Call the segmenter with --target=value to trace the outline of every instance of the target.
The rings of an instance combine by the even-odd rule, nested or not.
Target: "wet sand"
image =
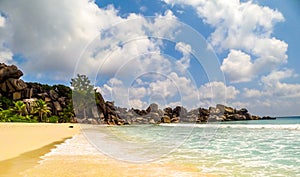
[[[83,176],[88,177],[128,177],[134,176],[139,177],[174,176],[178,177],[191,176],[214,176],[212,175],[201,173],[195,166],[174,162],[168,162],[156,161],[149,163],[144,163],[140,164],[117,160],[103,154],[94,148],[82,134],[72,138],[61,144],[51,152],[45,155],[39,165],[38,165],[33,168],[29,169],[22,173],[23,176],[37,177],[41,176],[45,177],[60,176],[66,176],[79,177]]]
[[[168,176],[172,177],[176,176],[180,177],[189,176],[214,176],[212,175],[206,175],[197,171],[194,167],[185,166],[177,164],[161,164],[157,163],[137,164],[122,162],[111,159],[101,155],[97,156],[53,156],[34,168],[25,171],[22,175],[27,176],[37,177],[41,176],[45,177],[62,176],[83,177],[81,176],[90,177],[133,177],[131,176],[140,177],[145,177]]]
[[[10,177],[25,176],[20,174],[20,173],[25,171],[36,166],[41,159],[40,157],[47,153],[53,148],[55,148],[55,145],[64,142],[62,141],[59,141],[52,143],[39,149],[38,149],[24,153],[16,157],[0,161],[0,176],[6,177]]]

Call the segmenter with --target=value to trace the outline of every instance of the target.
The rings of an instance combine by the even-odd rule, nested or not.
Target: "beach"
[[[80,127],[75,124],[61,124],[39,123],[0,123],[0,140],[1,144],[0,149],[0,176],[17,176],[23,170],[33,167],[38,164],[39,157],[49,152],[53,148],[55,148],[55,145],[61,143],[67,139],[80,132]],[[74,128],[70,128],[71,125]]]
[[[26,123],[0,123],[0,135],[1,145],[0,150],[1,154],[0,167],[0,177],[13,176],[87,176],[176,176],[200,176],[199,172],[195,167],[187,165],[183,163],[165,163],[158,161],[147,163],[132,163],[115,159],[105,155],[99,151],[92,145],[88,141],[85,136],[81,133],[79,124],[70,124]],[[201,174],[201,176],[214,176],[207,174]],[[73,125],[73,129],[68,127]]]
[[[49,124],[45,123],[37,124],[10,123],[0,124],[1,153],[0,170],[0,176],[26,176],[30,177],[75,176],[95,177],[100,176],[114,177],[125,176],[181,176],[290,176],[299,176],[300,172],[298,167],[300,163],[299,142],[300,118],[279,118],[275,120],[232,122],[217,124],[174,124],[117,126],[69,124]],[[70,125],[74,127],[69,129]]]

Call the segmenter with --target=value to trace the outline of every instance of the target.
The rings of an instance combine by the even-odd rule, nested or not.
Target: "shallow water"
[[[184,164],[169,162],[163,162],[157,161],[149,163],[132,163],[125,161],[120,161],[104,155],[100,152],[91,144],[86,139],[83,134],[79,134],[59,145],[49,153],[43,156],[40,164],[23,172],[21,175],[24,176],[50,177],[55,176],[77,176],[79,177],[84,176],[88,177],[93,176],[97,177],[100,176],[107,176],[111,177],[128,176],[128,177],[135,176],[139,177],[152,176],[215,176],[213,175],[200,173],[198,169],[194,166]]]
[[[194,174],[194,176],[205,174],[213,174],[217,176],[300,176],[300,118],[279,118],[275,120],[251,121],[229,122],[218,124],[164,124],[158,125],[120,126],[98,126],[82,125],[83,134],[89,141],[92,145],[83,142],[81,137],[75,137],[63,144],[45,156],[46,162],[51,156],[70,155],[84,155],[95,156],[106,153],[107,157],[115,159],[120,162],[134,166],[142,164],[144,167],[137,167],[137,171],[130,171],[131,174],[137,173],[141,174],[145,168],[153,170],[169,176],[184,176],[184,174]],[[173,173],[169,172],[172,167],[179,170]],[[157,168],[162,164],[168,164],[166,168]],[[183,166],[188,168],[178,169]]]

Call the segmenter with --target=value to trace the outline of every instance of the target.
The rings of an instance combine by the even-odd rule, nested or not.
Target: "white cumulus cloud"
[[[253,71],[254,69],[253,64],[251,61],[251,57],[247,54],[241,51],[237,50],[230,50],[229,54],[228,54],[227,58],[224,59],[222,64],[221,69],[228,77],[229,80],[233,82],[238,82],[249,81],[254,77],[254,73]]]
[[[272,36],[273,30],[276,23],[284,21],[283,15],[278,11],[265,6],[260,6],[252,1],[242,2],[238,0],[223,1],[211,0],[164,0],[166,3],[174,5],[175,4],[192,6],[195,10],[200,18],[207,24],[212,26],[215,30],[209,37],[210,42],[218,51],[223,52],[227,50],[231,50],[226,58],[228,62],[223,62],[222,70],[226,73],[230,81],[237,82],[242,82],[251,81],[254,75],[260,75],[271,71],[279,65],[286,62],[287,58],[286,54],[288,45],[284,42]],[[234,52],[232,50],[240,51],[249,55],[249,57],[242,55],[239,62],[239,58],[234,59],[230,55]],[[245,65],[240,69],[245,71],[238,72],[231,68],[236,68],[237,64],[236,63]],[[246,77],[244,74],[250,74]]]

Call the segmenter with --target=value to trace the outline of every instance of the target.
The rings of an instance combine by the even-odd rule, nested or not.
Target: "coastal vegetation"
[[[26,105],[23,101],[13,101],[13,105],[10,106],[5,109],[2,106],[0,109],[0,122],[48,122],[52,123],[63,122],[70,122],[70,117],[74,116],[74,115],[70,109],[64,110],[61,112],[60,116],[49,116],[52,114],[51,109],[45,101],[41,99],[38,99],[32,107],[30,112],[28,112]],[[4,104],[1,101],[2,105]]]

